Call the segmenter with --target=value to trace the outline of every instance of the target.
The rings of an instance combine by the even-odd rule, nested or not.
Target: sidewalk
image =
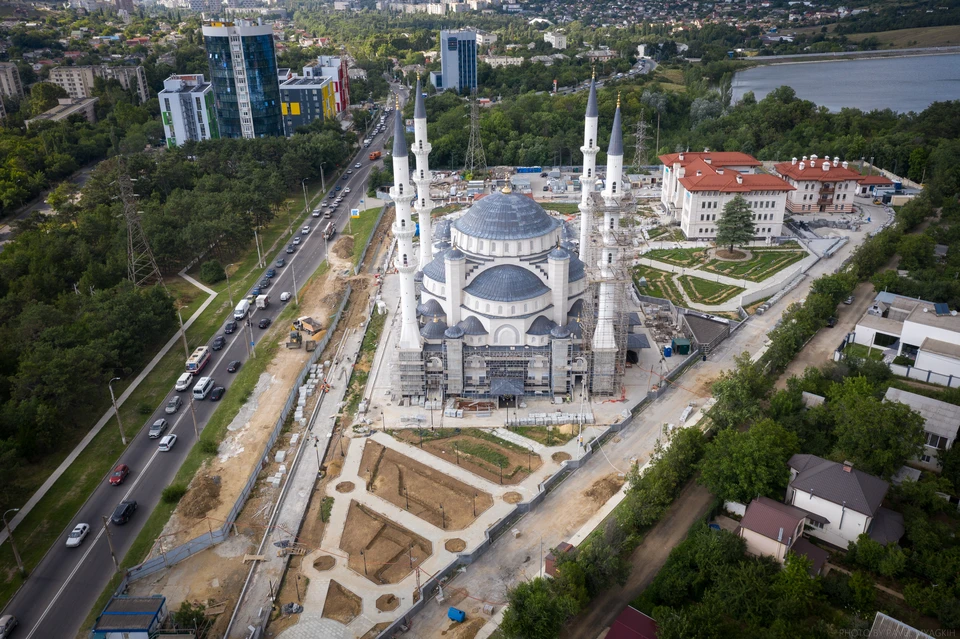
[[[73,463],[85,448],[114,416],[114,411],[112,405],[93,427],[9,522],[9,530],[15,530],[17,526],[32,510]],[[143,380],[169,351],[181,341],[181,334],[179,329],[123,392],[117,398],[117,406],[121,407]],[[208,294],[208,298],[182,326],[185,332],[210,305],[218,294],[182,271],[178,275],[194,286]],[[0,545],[8,538],[7,529],[0,531]]]

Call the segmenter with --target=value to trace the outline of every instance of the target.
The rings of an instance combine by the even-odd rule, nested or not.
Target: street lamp
[[[322,162],[320,165],[321,171],[322,193],[326,191],[325,186],[324,165],[325,167],[326,162]]]
[[[228,291],[228,295],[230,302],[231,307],[233,307],[234,303],[232,295],[232,288],[229,276],[229,268],[234,265],[232,264],[224,268],[224,273],[227,281]]]
[[[309,208],[305,186],[305,182],[309,179],[305,178],[301,180],[301,182],[303,190],[305,209],[305,214],[309,212]]]
[[[364,574],[367,575],[367,567],[365,555],[363,550],[360,550],[360,554],[363,560],[364,566]]]
[[[321,461],[319,453],[318,438],[317,436],[314,436],[314,446],[317,458],[318,468],[318,476],[321,471]]]
[[[445,511],[443,506],[442,503],[439,506],[441,511],[442,519],[442,529],[445,529]]]
[[[122,443],[125,447],[127,445],[127,441],[124,432],[115,397],[112,387],[112,383],[121,379],[118,377],[114,377],[108,382],[108,386],[110,393],[112,402],[118,422],[118,424],[120,431]]]
[[[475,492],[475,494],[473,498],[473,513],[474,519],[476,516],[476,500],[479,494]]]
[[[11,508],[4,513],[2,518],[4,523],[13,552],[13,553],[22,576],[26,577],[26,570],[15,544],[9,524],[6,519],[7,515],[11,512],[19,512],[20,508]]]

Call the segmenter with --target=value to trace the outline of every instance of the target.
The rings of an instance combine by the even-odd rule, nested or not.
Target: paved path
[[[627,582],[623,587],[615,586],[591,601],[586,611],[569,622],[561,633],[561,639],[593,639],[617,617],[622,609],[647,588],[666,561],[672,549],[685,538],[690,527],[708,511],[714,496],[705,488],[690,481],[661,520],[644,537],[643,541],[629,557],[632,570]]]

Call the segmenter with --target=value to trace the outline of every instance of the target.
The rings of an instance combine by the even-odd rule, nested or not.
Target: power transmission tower
[[[638,173],[642,166],[647,160],[647,142],[650,138],[647,134],[647,124],[642,115],[638,121],[636,131],[635,150],[633,166]]]
[[[118,181],[128,236],[128,276],[134,286],[138,288],[145,285],[157,283],[163,284],[162,277],[154,256],[150,248],[143,230],[131,179],[128,173],[126,162],[122,155],[117,155]]]
[[[479,122],[479,110],[476,89],[471,92],[470,103],[470,134],[468,146],[466,153],[464,171],[470,173],[475,176],[479,174],[485,174],[487,170],[485,155],[480,137]]]

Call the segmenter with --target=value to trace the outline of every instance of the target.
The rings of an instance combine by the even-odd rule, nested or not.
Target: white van
[[[249,311],[250,307],[250,301],[244,299],[239,302],[236,307],[233,315],[234,319],[238,321],[244,319],[247,315]]]
[[[194,376],[190,373],[183,373],[178,379],[175,385],[175,391],[180,392],[187,390],[190,386]]]
[[[202,377],[193,388],[193,396],[195,400],[203,400],[209,395],[215,384],[213,377]]]

